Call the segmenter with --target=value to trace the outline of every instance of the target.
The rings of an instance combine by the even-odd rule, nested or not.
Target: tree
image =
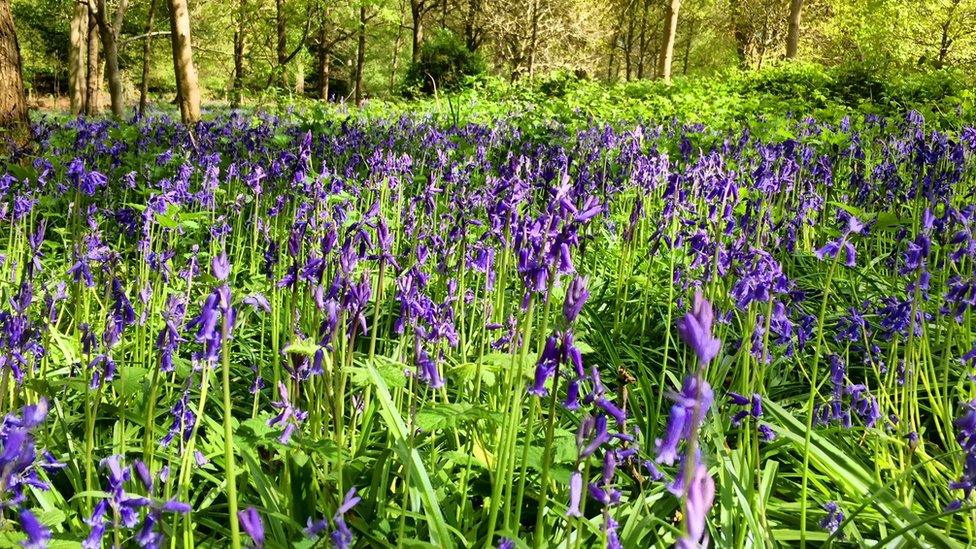
[[[802,4],[803,0],[791,0],[789,18],[789,22],[786,49],[786,59],[792,59],[796,57],[798,50]]]
[[[70,23],[69,38],[69,51],[68,74],[70,109],[73,115],[84,113],[87,88],[86,68],[88,17],[88,8],[86,4],[76,1],[74,6],[72,19]]]
[[[284,0],[275,0],[276,12],[276,55],[278,67],[277,79],[279,85],[284,86],[285,65],[287,64],[287,42],[286,23],[285,4]]]
[[[84,108],[84,113],[89,116],[97,114],[101,109],[100,93],[102,76],[101,72],[100,51],[101,46],[97,29],[97,24],[92,6],[89,2],[86,7],[87,15],[86,46],[87,56],[85,81],[86,85]]]
[[[674,48],[680,5],[680,0],[671,0],[669,11],[666,21],[666,26],[660,59],[659,68],[659,76],[666,82],[670,82],[671,78]]]
[[[424,37],[423,20],[426,14],[431,11],[436,7],[436,0],[410,0],[411,24],[412,22],[412,63],[418,63],[420,56],[420,51]]]
[[[357,55],[354,67],[354,101],[356,105],[360,105],[362,101],[363,91],[363,75],[365,63],[366,27],[368,20],[366,3],[360,5],[359,14],[359,24],[357,34]]]
[[[332,58],[335,48],[354,34],[352,30],[339,28],[332,20],[332,13],[327,7],[323,6],[320,11],[320,24],[317,42],[318,62],[319,98],[325,101],[329,100]]]
[[[530,0],[529,5],[530,37],[527,55],[528,74],[530,79],[534,76],[535,66],[535,62],[538,44],[538,34],[540,15],[539,0]]]
[[[16,134],[24,132],[27,125],[27,104],[22,76],[22,67],[21,54],[11,11],[9,0],[0,0],[0,128],[11,130]]]
[[[151,0],[147,20],[143,49],[142,75],[141,76],[139,101],[138,106],[138,113],[141,117],[146,110],[148,98],[148,89],[149,69],[151,50],[151,42],[153,35],[153,28],[157,6],[157,0]]]
[[[484,38],[485,32],[482,21],[483,17],[483,0],[467,0],[467,5],[463,17],[463,35],[466,46],[471,52],[476,52],[480,46]]]
[[[285,5],[284,0],[276,0],[275,35],[275,53],[277,65],[271,77],[279,87],[285,87],[286,79],[286,66],[300,54],[305,47],[314,17],[313,8],[315,3],[309,0],[305,4],[306,12],[304,18],[305,23],[300,37],[294,49],[289,53],[287,49],[287,31]]]
[[[121,76],[118,61],[118,39],[125,12],[128,6],[128,0],[121,0],[112,19],[110,21],[106,0],[90,0],[90,8],[94,15],[104,49],[106,75],[108,79],[112,112],[115,117],[122,117],[124,113],[124,99]]]
[[[181,118],[185,124],[192,124],[200,120],[200,92],[197,73],[193,61],[189,15],[188,11],[187,0],[168,0],[169,7],[174,69],[177,85],[177,98],[181,113]]]
[[[235,17],[235,28],[233,38],[234,74],[231,101],[231,105],[236,108],[240,106],[243,98],[244,62],[246,27],[247,16],[246,11],[247,5],[246,0],[239,0]]]

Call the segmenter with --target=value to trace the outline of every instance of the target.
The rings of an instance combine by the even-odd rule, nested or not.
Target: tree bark
[[[797,54],[800,29],[801,15],[802,4],[803,0],[791,0],[789,18],[789,22],[786,49],[786,58],[791,59],[795,58]]]
[[[634,43],[635,27],[635,21],[628,9],[624,15],[628,19],[627,32],[624,41],[624,47],[625,81],[629,82],[631,79],[633,70],[632,61],[632,55]]]
[[[105,0],[94,0],[94,12],[104,50],[106,77],[108,78],[112,115],[120,119],[124,114],[124,94],[118,62],[118,30],[121,26],[124,15],[127,8],[127,0],[122,0],[117,8],[112,21],[109,20],[109,16]]]
[[[234,70],[233,87],[231,99],[231,103],[232,107],[236,108],[240,107],[243,97],[244,61],[245,37],[245,16],[246,0],[240,0],[238,7],[238,11],[236,21],[236,26],[233,38],[234,54]]]
[[[0,127],[10,131],[13,138],[19,140],[26,134],[27,123],[27,104],[22,77],[22,64],[19,46],[13,21],[9,0],[0,0]]]
[[[200,93],[197,74],[192,57],[192,49],[189,17],[187,0],[168,0],[170,15],[172,45],[173,49],[174,72],[176,77],[178,90],[178,101],[180,108],[182,121],[189,126],[200,120]]]
[[[298,59],[295,68],[295,94],[298,96],[303,96],[305,92],[305,80],[304,63],[302,59]]]
[[[412,62],[415,64],[419,62],[420,56],[420,49],[424,38],[423,29],[423,19],[426,9],[424,0],[410,0],[410,5],[412,29]]]
[[[319,55],[319,95],[321,100],[325,101],[329,101],[330,74],[331,62],[331,47],[322,46]]]
[[[481,44],[483,33],[477,22],[481,12],[482,6],[481,4],[482,0],[468,0],[467,9],[464,20],[464,33],[466,46],[470,51],[475,52]]]
[[[618,22],[611,39],[608,63],[606,76],[606,80],[609,82],[613,81],[615,77],[614,65],[617,46],[617,42],[619,38],[620,26]]]
[[[276,0],[276,50],[278,69],[278,85],[283,87],[285,80],[285,66],[287,62],[287,46],[286,23],[284,9],[284,0]]]
[[[742,11],[741,0],[731,0],[730,5],[730,9],[732,21],[732,27],[735,46],[740,68],[745,69],[749,69],[749,49],[751,38],[751,33],[749,27],[747,27]]]
[[[100,46],[95,18],[90,5],[85,9],[88,15],[87,42],[86,84],[84,112],[88,117],[97,114],[101,109],[100,98],[101,80],[99,72],[100,60],[99,52]]]
[[[672,66],[674,51],[674,46],[680,6],[680,0],[671,0],[668,16],[666,20],[666,27],[661,52],[659,67],[659,73],[661,78],[666,82],[671,82],[671,76]]]
[[[404,6],[401,0],[400,9],[400,20],[398,25],[393,49],[388,91],[392,96],[396,83],[396,76],[400,58],[400,52],[403,40],[403,28],[404,30],[403,18]]]
[[[941,30],[940,44],[938,54],[935,63],[936,69],[941,69],[945,67],[950,49],[953,43],[953,39],[950,35],[950,30],[953,24],[955,12],[962,0],[952,0],[947,13],[946,18],[940,26]]]
[[[644,76],[644,65],[647,43],[646,31],[648,6],[649,2],[648,0],[643,0],[641,3],[641,14],[639,24],[638,47],[638,53],[636,79],[641,80]]]
[[[141,118],[145,113],[148,101],[148,89],[149,67],[151,52],[152,28],[154,24],[157,7],[157,0],[151,0],[147,21],[146,30],[146,35],[143,47],[142,73],[138,109],[138,114]]]
[[[367,19],[366,5],[361,5],[359,15],[359,21],[357,51],[357,59],[355,65],[354,101],[357,106],[361,104],[363,93],[363,76],[365,60],[366,27]]]
[[[689,63],[690,53],[692,48],[692,44],[694,36],[694,19],[688,24],[688,38],[685,47],[683,58],[682,74],[687,75]]]
[[[531,0],[530,5],[530,22],[531,26],[530,39],[527,55],[528,73],[530,82],[534,76],[536,53],[538,38],[539,9],[538,0]]]
[[[72,114],[76,115],[84,113],[87,87],[86,63],[88,20],[88,9],[86,5],[80,2],[76,2],[74,8],[69,30],[69,50],[68,71],[70,108]]]

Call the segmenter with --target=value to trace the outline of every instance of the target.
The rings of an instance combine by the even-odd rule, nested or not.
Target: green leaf
[[[444,548],[454,548],[454,543],[451,537],[437,498],[420,454],[416,449],[408,446],[407,428],[393,401],[385,380],[373,364],[367,363],[366,367],[370,374],[376,389],[376,395],[380,410],[389,427],[391,435],[396,443],[396,448],[401,460],[409,469],[411,480],[420,494],[431,535],[431,541],[434,545]]]
[[[917,529],[907,529],[904,533],[905,539],[914,546],[929,546],[943,548],[962,547],[959,543],[946,537],[930,524],[920,520],[918,516],[900,502],[890,490],[880,488],[874,481],[869,472],[845,452],[814,431],[810,436],[809,451],[812,465],[827,475],[853,499],[869,494],[875,494],[871,505],[882,515],[888,517],[897,528],[904,528],[911,525],[917,525]],[[763,403],[771,419],[771,425],[779,436],[789,441],[802,453],[805,444],[806,426],[778,404],[765,398]]]
[[[130,365],[120,369],[118,378],[113,381],[113,385],[120,395],[126,398],[131,397],[142,392],[144,383],[148,370],[142,367]]]
[[[404,372],[407,367],[402,363],[386,357],[380,357],[378,356],[373,358],[373,363],[377,372],[382,376],[388,387],[398,388],[402,388],[406,387],[407,378]],[[352,384],[359,387],[364,387],[372,383],[369,373],[366,369],[362,367],[354,366],[348,370]]]

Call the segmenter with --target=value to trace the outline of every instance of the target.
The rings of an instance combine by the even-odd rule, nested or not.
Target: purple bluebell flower
[[[27,509],[22,509],[19,513],[19,519],[21,527],[27,538],[22,544],[23,549],[46,549],[51,538],[51,531],[46,527]]]
[[[657,456],[656,462],[672,465],[678,456],[678,447],[681,441],[687,440],[698,426],[694,424],[696,406],[698,423],[705,417],[713,401],[713,393],[708,383],[692,376],[685,378],[681,392],[669,395],[674,401],[668,419],[664,439],[658,439],[655,444]]]
[[[819,524],[821,528],[831,533],[835,533],[844,520],[844,514],[840,509],[836,502],[828,502],[822,505],[827,515],[821,520]]]
[[[254,507],[247,507],[245,510],[237,512],[241,527],[246,535],[250,537],[252,542],[251,547],[254,549],[263,549],[265,542],[265,535],[264,524],[262,519],[257,511]]]
[[[582,491],[583,483],[582,474],[577,470],[572,473],[570,478],[569,491],[570,499],[567,510],[567,516],[572,517],[577,517],[581,516],[580,506],[582,497]]]
[[[842,222],[845,222],[845,227],[840,237],[836,240],[829,242],[822,247],[815,251],[816,257],[820,260],[837,258],[838,254],[843,253],[845,259],[844,264],[848,267],[854,267],[856,264],[856,254],[854,246],[849,239],[850,235],[861,233],[867,226],[854,216],[849,214],[843,210],[839,210],[839,217]]]
[[[268,425],[273,426],[280,424],[284,425],[284,429],[279,438],[279,442],[287,445],[294,431],[306,418],[308,414],[292,405],[289,397],[287,388],[283,382],[279,382],[278,387],[280,400],[272,402],[272,406],[281,411],[278,415],[268,420]]]
[[[695,466],[687,490],[684,509],[685,529],[684,535],[676,542],[676,547],[682,549],[689,549],[708,546],[708,538],[706,530],[707,515],[714,502],[715,492],[714,481],[705,466],[699,463]]]
[[[348,527],[345,521],[345,515],[360,502],[361,498],[355,494],[358,492],[354,486],[346,494],[342,502],[333,517],[335,528],[331,535],[331,539],[333,543],[333,547],[337,549],[347,549],[351,546],[354,539],[353,533]]]
[[[678,331],[683,340],[693,349],[701,364],[707,364],[718,354],[722,343],[712,335],[712,325],[714,317],[711,304],[705,299],[701,293],[697,292],[694,299],[692,310],[678,322]]]
[[[324,518],[318,520],[314,520],[310,517],[308,517],[305,528],[303,528],[303,534],[310,539],[317,539],[323,531],[324,532],[328,527],[328,520]]]
[[[82,543],[83,549],[101,549],[102,545],[102,540],[106,531],[107,524],[106,517],[108,509],[108,500],[103,499],[96,504],[91,515],[84,520],[90,529],[89,534]]]
[[[556,370],[561,358],[561,351],[558,334],[553,334],[548,337],[542,352],[536,366],[534,382],[529,388],[527,392],[533,396],[543,397],[548,395],[548,391],[545,386],[546,383]]]
[[[567,288],[563,309],[563,313],[567,323],[572,324],[577,318],[589,296],[587,285],[588,283],[586,277],[576,276],[570,283]]]
[[[38,470],[51,470],[59,468],[60,464],[48,458],[47,452],[38,452],[33,435],[31,431],[43,422],[47,413],[47,402],[43,399],[35,406],[26,406],[19,417],[15,415],[8,415],[0,419],[0,471],[0,509],[17,506],[25,502],[27,489],[47,490],[50,486],[38,476]]]
[[[271,313],[271,307],[267,298],[262,293],[254,293],[244,298],[243,302],[253,307],[255,311],[262,311],[266,313]]]

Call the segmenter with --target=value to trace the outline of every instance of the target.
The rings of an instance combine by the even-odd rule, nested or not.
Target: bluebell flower
[[[263,549],[265,542],[265,536],[264,523],[256,509],[248,506],[245,510],[237,512],[241,527],[246,535],[251,538],[251,547],[254,549]]]
[[[708,364],[718,353],[722,343],[712,335],[712,325],[714,318],[711,304],[705,299],[701,293],[697,292],[694,298],[692,310],[678,322],[678,331],[680,336],[692,349],[698,358],[701,364]]]
[[[29,510],[23,509],[19,513],[19,519],[21,528],[25,534],[27,539],[22,542],[23,549],[46,549],[51,538],[51,533],[49,529],[42,524],[38,520]]]
[[[821,528],[831,533],[835,533],[844,520],[844,514],[840,509],[836,502],[827,502],[822,506],[826,513],[825,517],[821,520],[819,524]]]

